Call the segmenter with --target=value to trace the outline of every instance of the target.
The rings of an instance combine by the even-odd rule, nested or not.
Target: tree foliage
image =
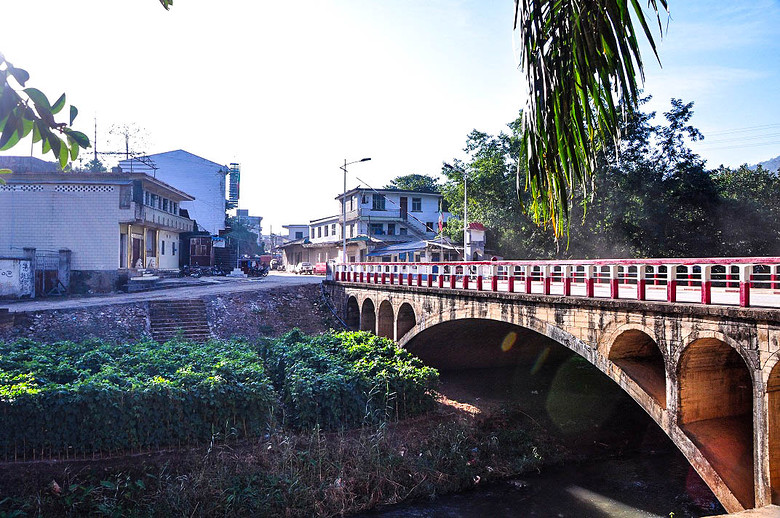
[[[31,133],[34,144],[40,142],[43,155],[51,151],[63,169],[70,160],[76,160],[80,148],[90,148],[89,138],[85,134],[70,128],[79,111],[75,106],[70,106],[67,111],[69,123],[59,122],[54,118],[66,107],[66,97],[64,93],[53,103],[38,89],[26,86],[30,75],[24,70],[13,65],[0,53],[0,77],[2,84],[0,95],[0,150],[10,149]]]
[[[522,142],[526,152],[523,167],[517,168],[518,180],[530,194],[529,205],[534,221],[551,225],[556,235],[561,235],[567,227],[575,192],[589,194],[599,155],[605,144],[617,140],[620,126],[629,110],[637,107],[639,99],[638,78],[644,75],[637,34],[641,31],[655,52],[655,44],[648,19],[638,1],[606,0],[516,0],[515,28],[519,31],[522,48],[522,67],[526,77],[529,95],[523,118]],[[659,8],[667,9],[667,0],[647,0],[661,27]]]
[[[441,193],[441,186],[438,179],[429,175],[413,174],[409,174],[407,175],[399,176],[392,180],[389,184],[385,186],[385,189],[394,189],[407,190],[430,193]]]
[[[779,175],[762,169],[750,170],[746,165],[734,170],[722,167],[713,171],[707,170],[702,159],[688,148],[686,141],[701,138],[701,134],[692,126],[693,104],[673,99],[662,124],[652,124],[654,115],[637,110],[630,112],[620,129],[624,137],[618,145],[604,146],[597,159],[597,167],[590,191],[592,198],[578,188],[572,194],[568,242],[556,241],[553,231],[534,225],[534,215],[527,212],[530,193],[520,191],[520,199],[516,198],[513,171],[524,162],[519,150],[522,144],[521,118],[509,124],[510,132],[494,136],[475,131],[469,134],[466,149],[469,159],[457,165],[469,175],[469,221],[481,221],[487,228],[488,245],[500,255],[517,259],[562,258],[744,256],[780,254],[780,210],[775,201],[780,185]],[[458,170],[443,170],[447,178],[443,191],[454,215],[461,215],[463,208],[463,178]],[[447,227],[456,240],[462,230],[453,219]]]

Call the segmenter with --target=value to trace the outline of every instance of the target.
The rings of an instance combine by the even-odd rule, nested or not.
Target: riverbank
[[[388,504],[460,491],[538,469],[545,464],[560,462],[561,447],[547,438],[526,416],[502,410],[486,417],[441,396],[434,411],[420,417],[373,427],[335,433],[324,433],[316,429],[308,433],[275,432],[258,441],[245,441],[180,451],[171,451],[95,461],[54,461],[0,465],[0,478],[6,499],[0,507],[0,511],[20,510],[30,516],[103,514],[129,516],[213,516],[217,515],[254,516],[323,516],[346,515]]]

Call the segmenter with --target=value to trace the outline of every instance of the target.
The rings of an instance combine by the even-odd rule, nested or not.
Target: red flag
[[[443,217],[441,212],[440,211],[438,221],[438,226],[439,232],[440,234],[443,230]]]

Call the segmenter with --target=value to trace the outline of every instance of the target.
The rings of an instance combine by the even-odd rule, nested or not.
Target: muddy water
[[[376,517],[447,517],[470,518],[516,516],[563,517],[589,517],[706,516],[725,512],[712,493],[695,473],[675,446],[634,401],[605,376],[581,358],[570,357],[558,362],[497,369],[484,369],[442,373],[442,392],[450,399],[475,406],[485,413],[503,405],[518,409],[529,416],[530,426],[538,426],[558,438],[569,459],[562,465],[545,467],[541,472],[460,494],[438,497],[433,500],[388,507],[365,515]]]

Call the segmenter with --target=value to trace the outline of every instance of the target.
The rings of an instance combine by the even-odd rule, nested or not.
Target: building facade
[[[5,176],[6,184],[0,187],[0,256],[19,256],[24,249],[35,249],[38,254],[57,254],[62,250],[68,251],[71,282],[92,291],[108,291],[114,288],[123,271],[126,277],[131,269],[178,269],[180,249],[179,234],[193,231],[194,221],[181,215],[181,204],[193,201],[193,197],[143,173],[67,173],[59,172],[39,173],[17,172]]]
[[[183,150],[176,150],[147,156],[137,159],[122,160],[118,163],[124,173],[142,172],[191,195],[193,199],[182,204],[181,208],[187,210],[189,217],[197,222],[198,230],[208,231],[211,235],[218,235],[220,231],[225,229],[226,195],[226,176],[229,171],[229,167],[208,160]]]
[[[450,213],[440,213],[441,194],[391,189],[376,190],[367,188],[356,188],[336,197],[339,213],[334,215],[309,221],[307,237],[297,239],[283,245],[289,266],[304,261],[315,263],[341,260],[344,243],[343,237],[346,233],[346,257],[349,262],[366,262],[372,250],[397,244],[434,240],[438,233],[438,223],[440,216],[445,223]]]

